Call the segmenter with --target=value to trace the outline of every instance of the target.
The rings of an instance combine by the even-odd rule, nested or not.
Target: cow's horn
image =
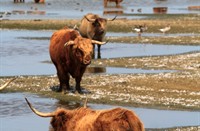
[[[75,44],[74,41],[69,41],[65,43],[64,46],[65,47],[70,45],[74,45]]]
[[[30,102],[29,102],[27,98],[25,98],[26,101],[32,111],[37,115],[43,117],[54,117],[55,116],[55,112],[47,113],[43,113],[38,111],[33,107],[32,106]]]
[[[109,41],[104,42],[96,41],[97,40],[92,40],[92,43],[95,44],[102,45],[107,43]]]
[[[0,90],[2,90],[8,86],[12,81],[16,79],[17,78],[14,78],[8,81],[3,85],[0,87]]]
[[[88,96],[86,94],[86,99],[84,103],[84,108],[87,108]]]
[[[88,16],[83,16],[90,22],[94,22],[96,20],[94,19],[90,19],[86,17]]]
[[[105,19],[108,21],[112,21],[116,19],[117,15],[112,19]]]

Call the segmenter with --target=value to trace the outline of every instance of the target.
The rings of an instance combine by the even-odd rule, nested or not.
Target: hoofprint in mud
[[[148,63],[148,67],[155,69],[172,69],[177,71],[170,73],[148,74],[117,74],[107,75],[109,74],[94,75],[90,74],[84,75],[83,80],[82,86],[87,88],[93,93],[87,97],[93,102],[112,104],[117,103],[120,105],[137,106],[146,107],[161,108],[170,109],[193,110],[200,110],[200,104],[199,100],[200,96],[200,69],[199,65],[200,61],[200,53],[196,52],[193,53],[170,56],[158,56],[154,57],[134,58],[107,60],[103,61],[108,65],[113,65],[108,62],[112,62],[114,64],[121,63],[117,61],[123,60],[123,63],[128,67],[133,64],[138,65],[142,68],[146,67],[145,63]],[[58,82],[55,75],[51,76],[22,76],[17,79],[13,85],[11,82],[11,86],[7,89],[13,90],[33,92],[48,96],[57,98],[56,93],[52,92],[50,88],[52,86],[58,84]],[[66,100],[81,99],[85,97],[84,95],[73,94],[64,95]],[[1,77],[0,81],[6,81],[10,78],[5,78]],[[104,60],[99,60],[93,63],[100,63]],[[159,66],[164,65],[166,66]]]

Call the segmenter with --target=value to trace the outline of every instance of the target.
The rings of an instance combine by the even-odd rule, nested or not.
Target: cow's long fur
[[[60,91],[63,91],[70,90],[69,80],[70,78],[69,74],[70,75],[76,80],[76,89],[80,94],[81,90],[80,83],[83,75],[88,64],[89,65],[90,64],[91,56],[91,55],[93,51],[93,47],[90,39],[82,38],[80,34],[75,30],[66,28],[57,31],[53,34],[50,41],[50,45],[49,50],[51,59],[57,70],[57,75],[59,79],[60,83]],[[65,46],[65,44],[70,41],[71,41],[75,43],[75,44],[67,46]]]
[[[89,108],[83,108],[83,107],[78,109],[72,110],[61,109],[57,109],[55,117],[52,118],[51,123],[51,124],[55,131],[144,131],[144,127],[142,122],[140,120],[136,115],[136,114],[129,110],[122,108],[116,108],[108,110],[93,110]]]

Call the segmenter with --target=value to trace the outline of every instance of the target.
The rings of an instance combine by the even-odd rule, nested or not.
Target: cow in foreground
[[[116,16],[112,19],[101,18],[100,16],[96,14],[89,13],[83,17],[81,21],[81,23],[79,27],[80,34],[84,37],[87,38],[100,41],[103,41],[104,38],[107,30],[107,21],[112,21],[116,19]],[[96,57],[100,58],[100,49],[101,45],[98,45],[98,56]],[[95,46],[94,44],[94,48],[95,50]],[[94,53],[94,55],[93,58],[95,55]]]
[[[57,70],[57,75],[59,79],[60,84],[59,91],[63,91],[64,93],[68,90],[69,91],[71,90],[70,87],[69,83],[70,75],[74,78],[75,78],[76,84],[75,89],[80,93],[88,93],[88,91],[86,90],[82,90],[80,86],[80,83],[87,66],[91,63],[91,56],[93,53],[93,44],[96,44],[101,45],[107,43],[105,42],[101,42],[85,38],[82,37],[79,33],[79,32],[73,29],[70,29],[66,27],[65,29],[62,29],[55,32],[52,36],[50,42],[49,51],[51,59]]]
[[[132,111],[122,108],[117,108],[106,110],[93,110],[89,108],[85,107],[77,108],[79,109],[70,110],[59,108],[55,111],[50,113],[43,113],[38,111],[34,108],[32,106],[26,98],[25,99],[29,106],[33,112],[39,116],[44,117],[52,117],[51,122],[52,128],[53,126],[54,131],[144,131],[144,127],[143,124],[133,111],[132,113]]]

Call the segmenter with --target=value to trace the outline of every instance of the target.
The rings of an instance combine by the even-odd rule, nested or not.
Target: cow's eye
[[[83,52],[81,50],[77,49],[76,54],[78,56],[82,56]]]
[[[95,22],[94,21],[93,26],[98,27],[96,26],[100,26],[101,25],[97,22]]]

